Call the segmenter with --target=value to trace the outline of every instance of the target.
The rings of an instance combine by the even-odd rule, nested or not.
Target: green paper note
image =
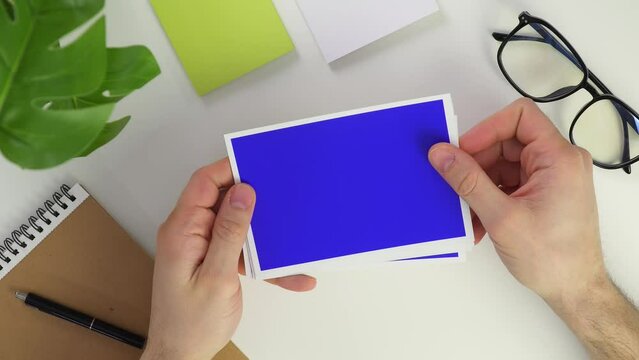
[[[150,0],[159,19],[198,94],[203,95],[293,50],[294,46],[271,0]]]

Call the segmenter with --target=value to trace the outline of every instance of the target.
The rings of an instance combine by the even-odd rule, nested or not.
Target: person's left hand
[[[242,247],[248,231],[256,200],[255,192],[249,185],[241,184],[231,187],[226,195],[220,201],[220,191],[234,183],[228,158],[196,171],[183,192],[174,210],[159,230],[153,287],[151,320],[148,343],[142,359],[210,359],[226,345],[237,328],[242,312],[242,295],[238,272],[245,272],[241,259]],[[308,291],[316,286],[315,278],[300,275],[270,280],[274,284],[291,291]]]

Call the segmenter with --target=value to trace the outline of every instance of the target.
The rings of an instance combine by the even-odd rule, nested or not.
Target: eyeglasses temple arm
[[[624,107],[615,102],[612,102],[615,108],[623,120],[622,122],[624,135],[624,144],[622,158],[622,162],[626,162],[630,160],[630,154],[629,137],[628,124],[635,132],[639,126],[639,120],[628,110]],[[631,169],[630,165],[623,168],[626,173],[629,174],[631,173]]]
[[[625,107],[615,102],[612,103],[623,121],[626,140],[626,148],[628,144],[627,126],[634,130],[639,135],[639,119],[629,110]],[[606,94],[612,94],[604,84],[593,74],[589,72],[591,76],[591,80]],[[596,89],[590,83],[586,83],[584,87],[592,96],[594,99],[600,96]],[[563,89],[558,90],[563,92]]]
[[[541,27],[533,25],[537,24],[530,24],[542,37],[529,36],[525,35],[513,35],[508,41],[533,41],[546,43],[552,46],[563,55],[579,68],[581,67],[575,56],[552,36],[550,33]],[[498,32],[493,32],[492,35],[494,39],[500,42],[505,41],[509,34],[502,33]]]
[[[569,50],[561,43],[558,41],[554,35],[538,24],[533,23],[529,25],[538,32],[545,40],[577,66],[577,67],[582,69],[573,53]],[[608,94],[612,94],[612,93],[595,74],[589,70],[583,69],[581,71],[588,72],[588,76],[597,87],[604,93]],[[630,124],[634,129],[634,124]]]

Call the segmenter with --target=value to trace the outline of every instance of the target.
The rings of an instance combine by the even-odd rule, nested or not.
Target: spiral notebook
[[[65,185],[18,227],[0,242],[0,359],[139,359],[142,351],[30,308],[15,298],[14,294],[17,290],[33,292],[146,337],[150,315],[153,261],[79,184],[69,188]],[[247,359],[231,342],[215,359]]]

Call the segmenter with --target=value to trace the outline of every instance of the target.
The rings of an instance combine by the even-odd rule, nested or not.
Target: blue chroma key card
[[[236,182],[243,182],[253,186],[257,194],[257,202],[245,250],[247,270],[254,278],[267,278],[304,272],[318,265],[358,262],[386,261],[466,251],[473,237],[468,207],[430,165],[427,155],[430,146],[440,142],[457,142],[457,126],[449,95],[439,97],[414,100],[308,119],[226,135],[227,146]]]

